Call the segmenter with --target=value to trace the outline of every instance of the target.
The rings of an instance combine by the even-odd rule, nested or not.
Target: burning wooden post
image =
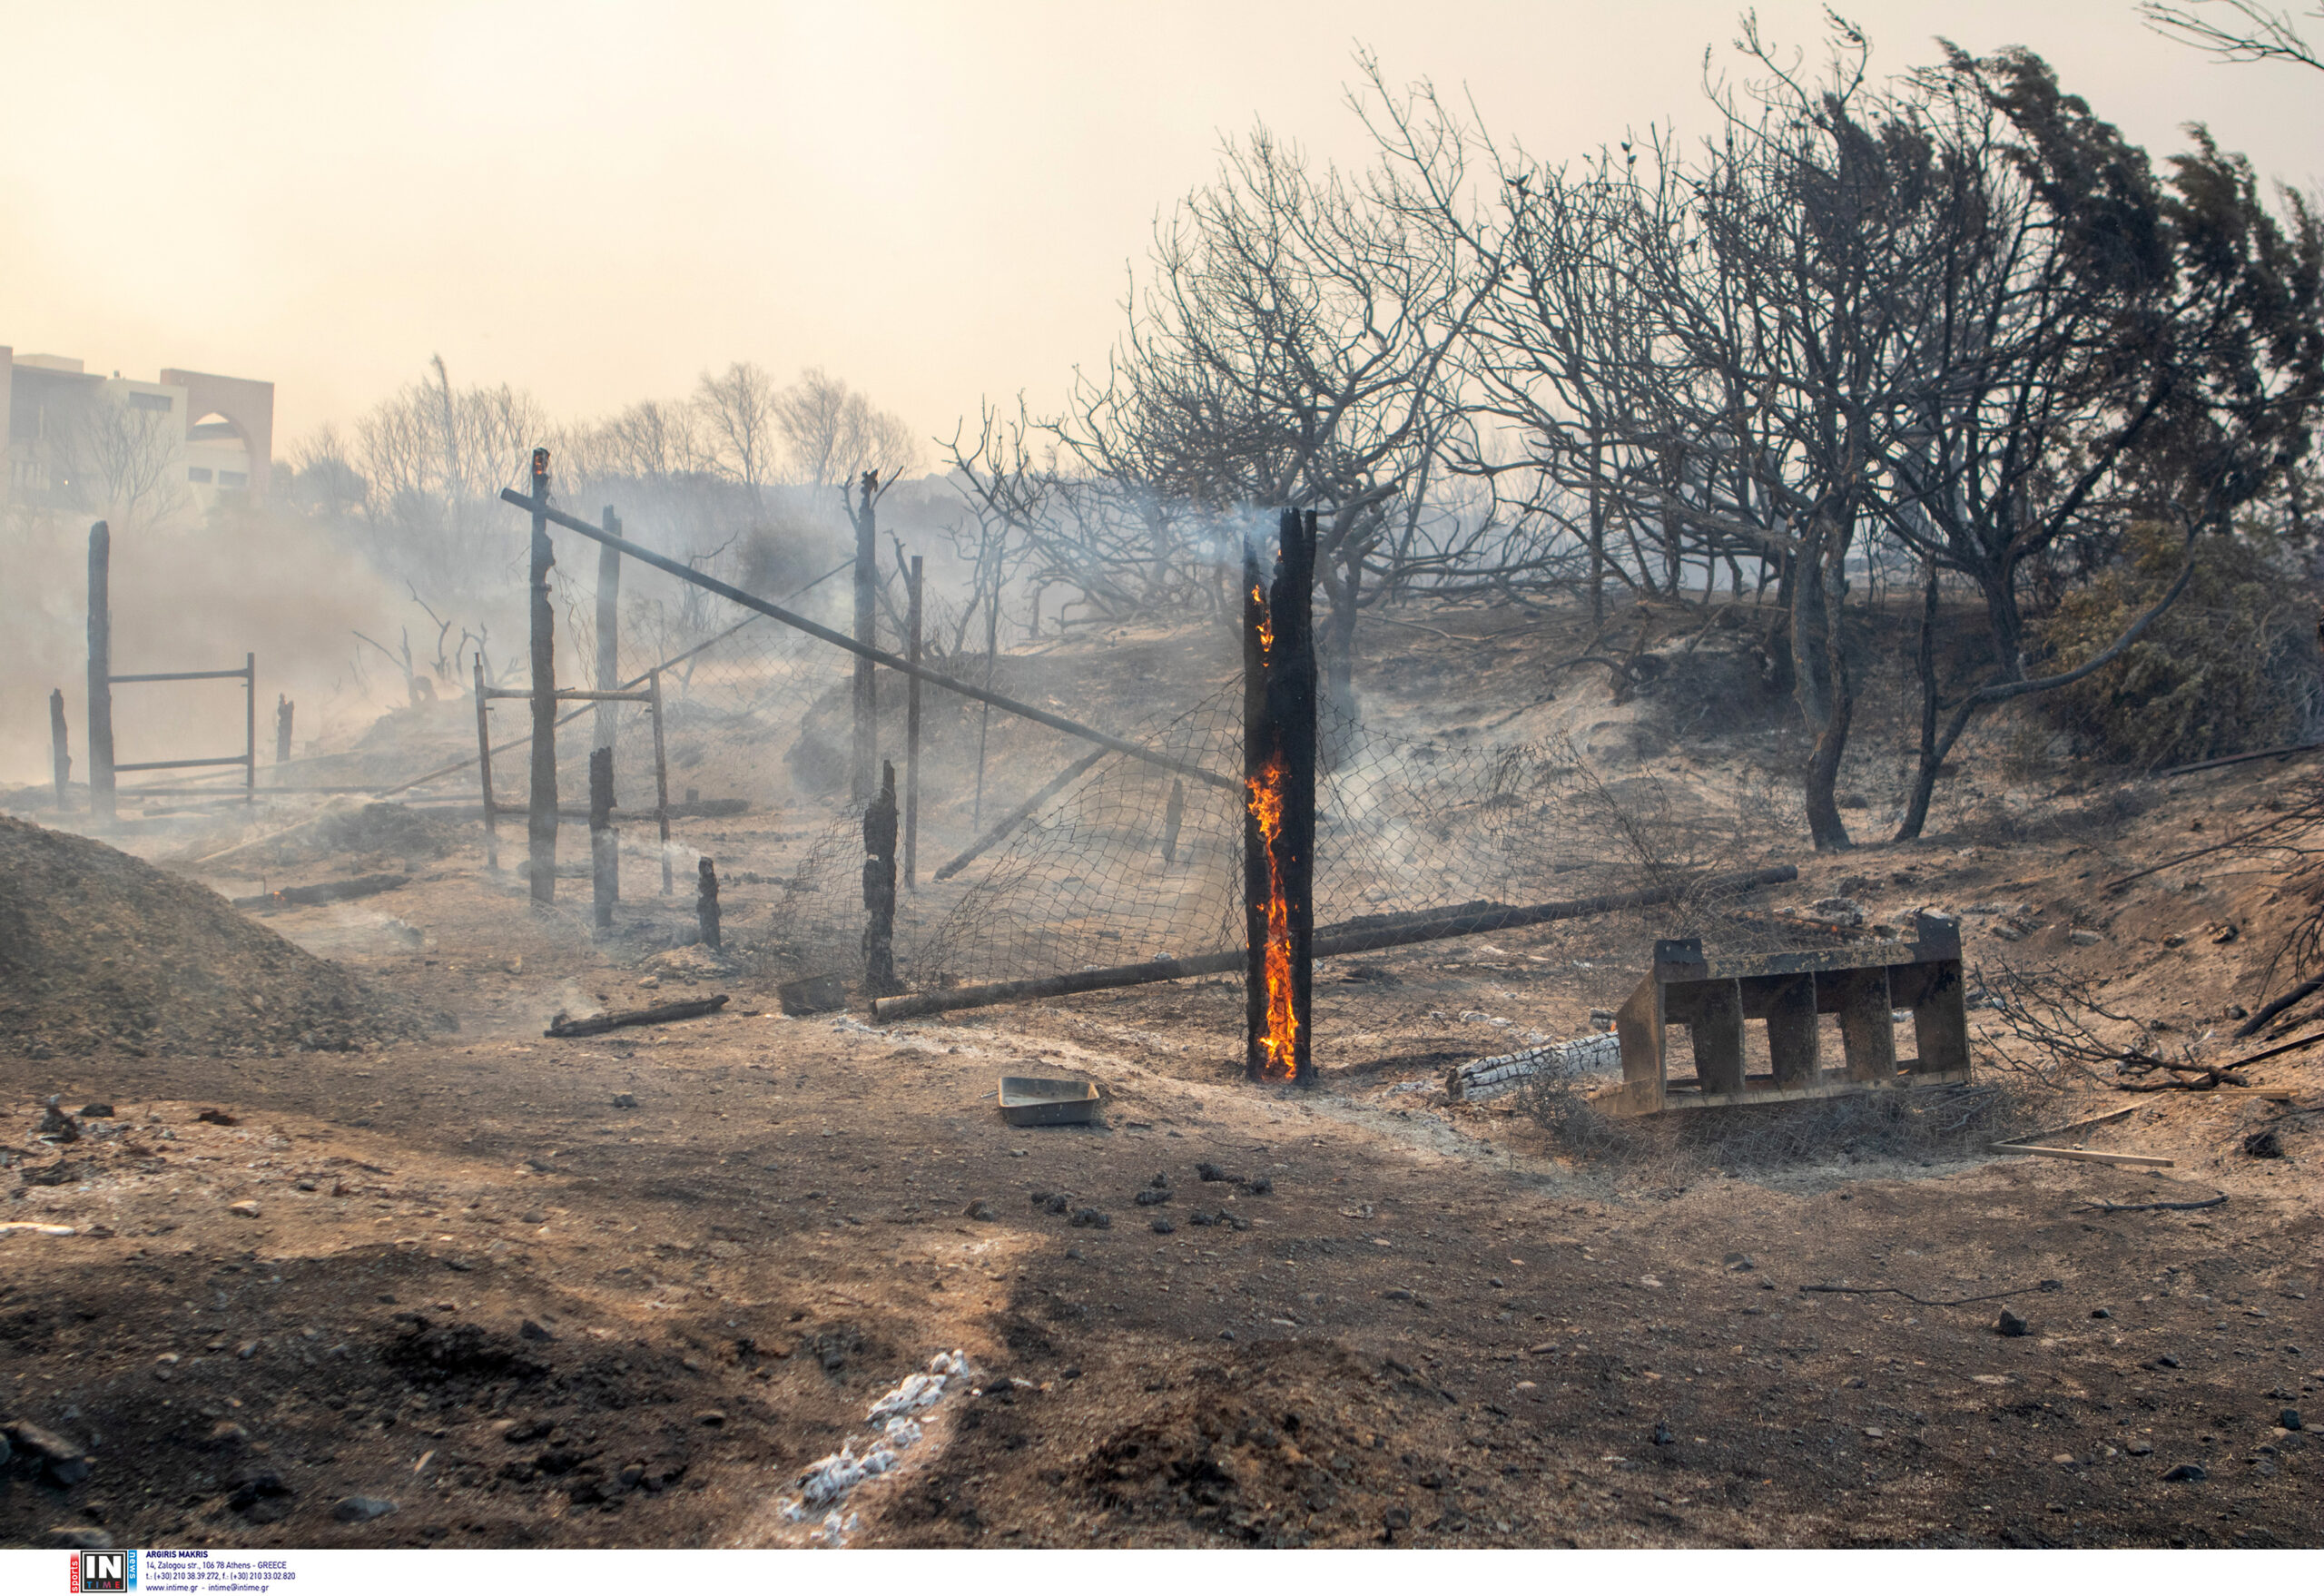
[[[708,855],[699,858],[696,913],[701,943],[717,951],[723,947],[719,898],[719,885],[713,859]]]
[[[866,857],[863,868],[863,898],[868,918],[862,938],[866,989],[874,997],[896,994],[902,990],[895,972],[892,942],[897,892],[897,855],[899,819],[895,773],[891,762],[881,761],[881,791],[866,809],[862,824]]]
[[[55,807],[61,814],[67,809],[69,797],[69,778],[71,764],[64,696],[61,689],[52,689],[50,702]]]
[[[916,842],[919,783],[918,760],[921,734],[921,687],[918,675],[907,677],[906,767],[902,829],[901,877],[906,890],[916,890]],[[908,623],[908,660],[917,671],[922,661],[923,586],[922,556],[913,555],[910,562]]]
[[[530,896],[537,905],[553,902],[557,829],[556,740],[556,703],[552,607],[549,575],[555,562],[545,515],[537,509],[532,517],[530,553],[530,643],[532,734],[527,826]],[[547,506],[549,450],[537,447],[531,459],[531,495],[536,505]]]
[[[674,889],[669,817],[667,772],[664,730],[664,704],[659,666],[649,672],[649,704],[654,750],[658,839],[662,862],[662,894],[666,897]]]
[[[278,704],[275,719],[276,751],[274,763],[278,765],[288,764],[291,756],[295,704],[284,695],[278,695]]]
[[[609,546],[600,546],[596,596],[596,687],[601,691],[619,691],[618,612],[621,565],[620,551]],[[618,704],[600,700],[596,707],[595,747],[610,750],[615,745]],[[603,508],[603,522],[607,531],[618,536],[622,528],[613,505]]]
[[[877,539],[876,500],[877,471],[865,471],[860,481],[860,505],[848,503],[844,489],[842,495],[856,536],[853,588],[852,636],[863,648],[876,648]],[[877,756],[877,697],[873,662],[859,652],[853,665],[851,800],[866,803],[872,799],[873,765]]]
[[[1252,1079],[1313,1085],[1310,1021],[1317,695],[1312,620],[1314,517],[1285,509],[1281,517],[1272,571],[1263,570],[1258,550],[1246,543],[1245,552],[1245,888],[1246,927],[1246,1072]]]
[[[92,821],[98,825],[110,824],[115,816],[115,785],[111,694],[109,579],[110,535],[108,523],[97,520],[90,529],[88,547],[87,608],[87,703]]]
[[[589,803],[588,817],[592,862],[594,924],[600,931],[610,931],[614,922],[614,910],[618,899],[618,834],[612,826],[611,816],[615,804],[612,748],[600,746],[589,754]]]

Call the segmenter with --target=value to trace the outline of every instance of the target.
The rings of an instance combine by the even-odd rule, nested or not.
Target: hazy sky
[[[1542,154],[1575,153],[1659,118],[1699,128],[1703,48],[1727,55],[1739,8],[1728,0],[1538,0],[1531,5],[1205,0],[1197,4],[581,4],[109,3],[105,0],[0,0],[0,342],[147,377],[165,364],[274,379],[279,448],[324,419],[347,419],[442,351],[457,381],[510,381],[569,416],[685,389],[703,368],[751,358],[783,374],[822,364],[934,434],[990,394],[1053,401],[1077,363],[1101,363],[1157,212],[1214,170],[1219,141],[1260,117],[1319,156],[1361,160],[1364,139],[1341,101],[1358,42],[1376,51],[1390,78],[1466,87],[1492,127]],[[2267,173],[2311,188],[2324,172],[2324,74],[2286,65],[2221,65],[2144,30],[2128,0],[1865,0],[1840,8],[1866,27],[1888,72],[1929,60],[1938,34],[1981,53],[2014,42],[2043,53],[2097,110],[2155,151],[2177,147],[2179,123],[2201,119]],[[1817,47],[1821,5],[1777,0],[1758,7],[1768,34]]]

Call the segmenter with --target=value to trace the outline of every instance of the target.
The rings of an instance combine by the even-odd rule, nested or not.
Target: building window
[[[147,410],[167,412],[173,409],[173,402],[168,395],[132,392],[127,396],[130,408]]]
[[[248,473],[221,469],[217,474],[217,483],[221,488],[238,488],[246,487],[248,480]]]
[[[189,482],[208,484],[212,481],[212,472],[211,468],[198,466],[189,468],[188,476]]]

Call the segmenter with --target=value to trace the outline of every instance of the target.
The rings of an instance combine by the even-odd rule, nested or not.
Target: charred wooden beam
[[[1285,509],[1280,517],[1273,559],[1264,569],[1260,551],[1246,543],[1245,553],[1245,889],[1246,961],[1246,1073],[1251,1079],[1312,1085],[1311,1017],[1316,686],[1313,631],[1314,517]]]
[[[705,855],[699,858],[696,912],[701,942],[715,951],[723,947],[718,882],[713,859]]]
[[[544,1034],[548,1037],[565,1039],[601,1034],[621,1027],[665,1023],[696,1018],[717,1012],[730,1001],[727,994],[717,994],[706,999],[684,1000],[657,1005],[645,1010],[610,1012],[578,1020],[568,1020],[562,1012],[555,1016]]]
[[[410,878],[402,873],[379,873],[332,882],[287,888],[266,893],[231,899],[232,906],[241,909],[264,909],[319,905],[358,899],[395,890],[406,885]]]
[[[1313,957],[1320,959],[1509,930],[1662,903],[1687,892],[1709,898],[1796,880],[1797,867],[1784,865],[1690,880],[1677,884],[1532,905],[1504,905],[1430,920],[1415,919],[1387,924],[1318,928],[1309,947]],[[885,1022],[950,1010],[1225,973],[1247,967],[1247,951],[1236,950],[1070,972],[1052,977],[961,986],[878,1000],[871,1005],[874,1019]]]
[[[881,789],[865,812],[862,823],[865,855],[862,877],[863,899],[867,915],[862,939],[866,990],[875,997],[897,992],[902,990],[895,973],[893,952],[893,924],[897,891],[897,852],[900,819],[893,763],[882,761]]]

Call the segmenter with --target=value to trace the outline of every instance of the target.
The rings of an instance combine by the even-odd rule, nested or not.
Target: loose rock
[[[399,1504],[392,1500],[368,1496],[350,1496],[336,1502],[331,1510],[333,1520],[342,1523],[356,1523],[366,1522],[399,1511]]]
[[[2005,1308],[2001,1311],[1994,1326],[1995,1333],[2005,1337],[2022,1337],[2030,1334],[2030,1325],[2026,1320],[2014,1312]]]
[[[2207,1472],[2201,1465],[2194,1463],[2181,1463],[2165,1472],[2162,1477],[2167,1483],[2199,1483],[2207,1480]]]

